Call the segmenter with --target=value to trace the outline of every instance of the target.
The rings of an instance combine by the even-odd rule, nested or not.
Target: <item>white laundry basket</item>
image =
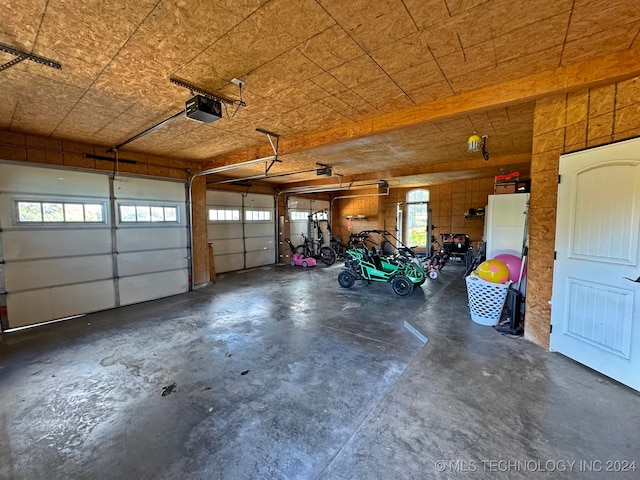
[[[476,276],[470,275],[466,277],[466,281],[471,319],[476,323],[487,326],[492,326],[497,325],[500,319],[510,282],[503,284],[488,282]]]

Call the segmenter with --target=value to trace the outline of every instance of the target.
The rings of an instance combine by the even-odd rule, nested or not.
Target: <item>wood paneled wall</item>
[[[83,154],[89,154],[113,158],[113,154],[108,154],[105,147],[57,139],[52,139],[0,130],[0,159],[71,167],[93,169],[107,171],[114,171],[115,165],[114,161],[84,158]],[[118,162],[118,172],[181,179],[186,179],[189,171],[199,171],[199,163],[178,160],[169,160],[161,157],[131,152],[119,152],[119,158],[135,161],[135,164],[127,162]]]
[[[478,247],[482,240],[484,228],[484,217],[465,219],[465,213],[472,208],[476,210],[480,207],[485,208],[488,202],[488,195],[493,194],[494,178],[485,178],[424,187],[430,192],[430,200],[429,204],[432,214],[432,222],[435,227],[434,234],[438,239],[441,233],[466,233],[472,241],[474,247]],[[396,203],[405,203],[407,193],[414,188],[397,188],[391,189],[388,196],[367,197],[337,200],[334,203],[332,232],[345,240],[349,237],[346,217],[350,215],[367,215],[367,220],[353,220],[353,233],[368,229],[385,229],[395,234],[396,228]],[[361,193],[379,193],[378,189]]]
[[[537,102],[534,115],[533,151],[531,168],[530,241],[525,324],[525,338],[545,348],[549,348],[551,308],[549,304],[551,297],[553,276],[557,190],[557,179],[560,155],[568,152],[630,138],[640,135],[640,77],[619,83],[546,98]]]

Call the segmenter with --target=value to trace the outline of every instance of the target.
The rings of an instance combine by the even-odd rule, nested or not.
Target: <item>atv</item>
[[[375,248],[368,249],[364,241],[362,246],[355,247],[347,251],[347,258],[344,269],[338,274],[338,283],[345,288],[349,288],[353,286],[356,280],[374,281],[391,283],[394,292],[400,296],[406,296],[412,293],[415,285],[422,285],[426,279],[425,273],[421,266],[402,256],[381,256]]]

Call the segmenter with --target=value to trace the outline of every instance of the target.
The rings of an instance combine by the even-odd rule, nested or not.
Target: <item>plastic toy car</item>
[[[291,263],[290,261],[291,266],[301,266],[305,268],[316,265],[316,260],[311,257],[306,257],[299,253],[295,253],[291,258]]]

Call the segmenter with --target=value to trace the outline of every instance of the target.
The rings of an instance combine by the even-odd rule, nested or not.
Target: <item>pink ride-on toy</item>
[[[301,266],[305,268],[316,265],[316,260],[311,257],[306,257],[299,253],[295,253],[292,257],[290,262],[291,266]]]

